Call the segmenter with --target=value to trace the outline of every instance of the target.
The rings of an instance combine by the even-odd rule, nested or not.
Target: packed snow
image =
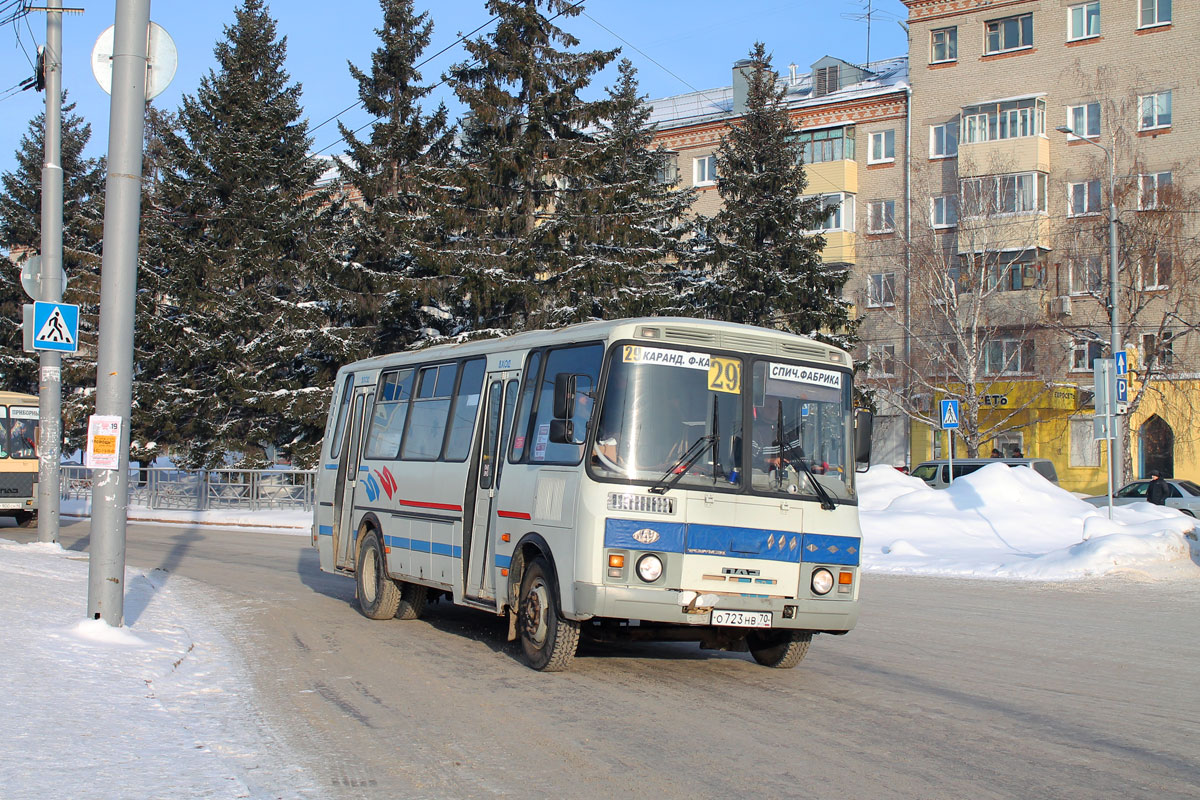
[[[0,610],[6,621],[0,649],[4,678],[0,685],[0,714],[11,725],[0,751],[0,792],[6,799],[80,796],[254,798],[320,796],[311,779],[282,748],[257,709],[239,653],[218,631],[221,611],[202,586],[160,571],[127,570],[126,627],[116,630],[97,620],[86,620],[87,555],[44,544],[17,544],[0,536]],[[1200,550],[1195,549],[1193,520],[1173,510],[1142,503],[1115,508],[1115,520],[1026,468],[994,464],[959,479],[947,490],[936,490],[887,466],[878,466],[859,476],[863,569],[868,572],[1039,581],[1094,579],[1117,575],[1148,579],[1200,580]],[[236,526],[243,529],[310,535],[311,516],[299,511],[163,511],[131,507],[129,519],[171,524]],[[63,516],[87,516],[87,502],[63,501]]]

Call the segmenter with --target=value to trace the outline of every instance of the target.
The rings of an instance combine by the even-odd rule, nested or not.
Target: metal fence
[[[296,509],[311,510],[314,504],[316,472],[312,470],[258,470],[224,469],[201,471],[188,471],[167,467],[154,467],[143,469],[131,469],[129,477],[129,505],[158,509],[204,510],[217,509]],[[94,470],[77,466],[62,466],[62,494],[63,499],[90,499]]]

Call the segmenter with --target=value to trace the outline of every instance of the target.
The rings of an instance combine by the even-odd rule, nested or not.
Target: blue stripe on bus
[[[495,566],[498,568],[506,569],[510,567],[512,558],[510,556],[497,554],[495,557]]]
[[[683,552],[687,526],[681,523],[611,519],[606,519],[605,536],[605,547],[614,548],[653,550],[661,552]],[[652,537],[653,541],[643,541]]]
[[[326,464],[324,465],[324,469],[329,470],[337,470],[339,466],[335,463],[333,464]]]
[[[861,544],[860,538],[852,537],[805,533],[803,539],[804,561],[841,565],[856,566],[860,564]]]
[[[318,535],[327,536],[332,536],[333,532],[332,526],[320,525],[318,528]]]
[[[802,533],[791,531],[698,524],[687,524],[640,520],[606,519],[604,547],[719,556],[728,558],[761,559],[790,563],[813,562],[854,566],[860,563],[861,540],[857,537]],[[650,531],[658,535],[652,542],[640,541],[651,537]]]
[[[370,468],[366,466],[360,466],[359,469],[360,472],[365,472],[370,473]]]
[[[385,536],[385,545],[392,548],[409,550],[416,552],[447,556],[458,559],[462,559],[462,548],[459,546],[393,536]]]
[[[733,558],[761,559],[797,563],[801,561],[800,534],[776,530],[695,524],[688,526],[686,552],[693,554],[710,554]]]

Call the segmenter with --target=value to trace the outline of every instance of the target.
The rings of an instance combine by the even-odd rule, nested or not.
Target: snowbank
[[[1179,574],[1200,578],[1200,567],[1194,558],[1188,534],[1194,532],[1195,521],[1175,510],[1142,503],[1117,507],[1113,521],[1108,519],[1108,507],[1097,509],[1049,482],[1029,468],[992,464],[959,479],[947,490],[932,490],[922,481],[885,466],[875,466],[859,477],[860,507],[863,535],[863,569],[870,572],[1036,580],[1061,580],[1087,578],[1134,570],[1152,574]]]

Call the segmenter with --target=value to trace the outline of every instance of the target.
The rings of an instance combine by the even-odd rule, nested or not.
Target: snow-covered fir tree
[[[822,264],[823,235],[804,232],[817,230],[829,212],[818,198],[804,198],[807,183],[799,145],[793,139],[784,93],[761,42],[750,51],[747,73],[747,112],[730,127],[717,153],[717,189],[724,205],[713,220],[710,269],[690,284],[688,291],[706,316],[818,336],[845,346],[854,332],[848,304],[840,295],[848,274],[844,269],[833,269]]]
[[[669,280],[686,255],[680,246],[692,228],[687,212],[695,198],[695,190],[677,188],[671,155],[653,144],[654,128],[649,124],[650,110],[638,89],[635,67],[625,58],[619,63],[617,85],[608,89],[607,115],[596,134],[596,170],[559,193],[555,217],[570,233],[560,239],[565,249],[563,272],[551,276],[549,282],[557,302],[549,317],[552,324],[674,311],[679,300]]]
[[[262,462],[266,446],[275,445],[301,463],[312,463],[319,443],[333,370],[349,356],[344,343],[323,312],[317,275],[330,255],[327,232],[315,223],[327,196],[315,189],[322,165],[307,154],[310,142],[299,102],[300,88],[285,72],[286,39],[276,39],[276,26],[262,0],[243,0],[214,50],[217,67],[202,79],[197,95],[185,95],[178,116],[178,129],[162,131],[164,161],[146,220],[145,258],[158,273],[156,328],[139,334],[154,338],[142,346],[148,357],[139,368],[175,382],[153,407],[140,410],[153,416],[155,425],[176,440],[184,465],[211,467],[221,463],[228,452],[243,452],[247,466]]]
[[[577,214],[558,214],[561,196],[588,184],[603,156],[590,133],[606,114],[607,100],[585,102],[579,96],[595,74],[611,61],[616,51],[577,51],[578,40],[555,23],[581,13],[580,4],[561,0],[487,0],[488,13],[498,18],[494,32],[463,42],[470,60],[451,67],[448,80],[468,111],[462,125],[460,163],[448,180],[455,188],[442,212],[449,233],[443,269],[455,279],[454,289],[476,332],[502,332],[542,326],[571,314],[561,310],[554,280],[574,266],[573,242],[588,238],[583,229],[592,223]]]
[[[104,159],[82,157],[91,135],[90,125],[76,113],[63,92],[60,163],[63,173],[63,267],[69,279],[62,300],[80,305],[80,356],[64,357],[64,395],[69,399],[77,388],[95,385],[94,359],[98,318],[99,271],[103,224]],[[44,112],[31,121],[16,153],[16,170],[0,177],[0,246],[14,254],[19,262],[41,251],[41,194],[45,123]],[[0,272],[0,385],[15,391],[37,392],[37,355],[23,353],[22,304],[31,302],[20,285],[20,269],[7,262]],[[68,432],[76,415],[68,404],[64,406]]]
[[[443,289],[431,251],[440,237],[431,199],[441,191],[429,165],[444,167],[452,148],[452,134],[447,127],[447,111],[443,105],[426,115],[419,102],[430,93],[415,65],[428,45],[433,27],[428,13],[415,14],[412,0],[380,0],[384,24],[376,30],[381,45],[372,53],[369,72],[349,64],[363,109],[376,118],[365,141],[339,122],[339,129],[347,145],[347,157],[337,159],[342,180],[358,194],[344,209],[331,205],[334,216],[348,223],[344,236],[348,253],[336,273],[330,276],[331,301],[342,305],[333,316],[358,333],[362,354],[392,352],[419,342],[456,333],[452,315],[442,299]]]

